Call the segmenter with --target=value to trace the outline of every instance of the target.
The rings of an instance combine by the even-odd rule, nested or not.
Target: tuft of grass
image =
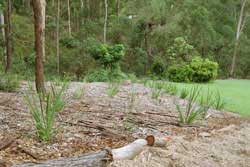
[[[207,114],[207,111],[214,105],[213,94],[213,93],[209,88],[208,86],[207,91],[205,94],[201,94],[199,104],[200,102],[200,107],[201,107],[203,111],[201,116],[203,117],[201,118],[205,118]]]
[[[171,83],[166,83],[163,88],[164,88],[165,93],[172,95],[177,95],[178,93],[178,89],[176,85]]]
[[[182,109],[180,105],[176,103],[176,107],[179,114],[180,123],[187,124],[192,124],[198,117],[203,111],[201,108],[197,108],[197,105],[196,107],[195,103],[197,99],[200,94],[201,89],[199,88],[201,87],[193,87],[190,91],[188,98],[188,103],[186,107],[185,106],[185,111]]]
[[[183,88],[180,93],[180,97],[181,99],[185,99],[188,95],[189,94],[189,90],[187,88]]]
[[[38,93],[35,91],[30,87],[30,89],[29,93],[25,95],[25,100],[27,104],[34,122],[36,130],[38,137],[41,141],[49,141],[51,138],[54,132],[53,127],[55,119],[57,113],[61,111],[65,105],[65,102],[63,98],[63,95],[67,87],[68,86],[65,82],[61,88],[56,88],[52,83],[50,88],[49,92],[48,90],[45,94]]]
[[[81,88],[76,89],[75,93],[74,91],[73,98],[75,99],[79,99],[84,96],[85,92],[85,88],[81,87]]]
[[[119,86],[115,84],[112,83],[108,85],[110,86],[107,88],[107,95],[112,98],[119,92]]]
[[[214,99],[214,108],[217,110],[223,110],[225,107],[226,103],[224,99],[222,97],[219,91],[217,89],[217,92]]]
[[[0,91],[8,92],[12,92],[16,91],[19,87],[20,85],[20,81],[18,76],[17,75],[9,74],[1,74],[0,77]]]

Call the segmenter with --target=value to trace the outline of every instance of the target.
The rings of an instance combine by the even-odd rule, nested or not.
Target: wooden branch
[[[0,146],[0,151],[4,150],[11,146],[12,144],[12,142],[13,144],[16,139],[14,138],[10,138],[12,139],[6,138],[8,139],[3,139],[5,140],[1,141]]]
[[[102,167],[106,166],[108,162],[112,160],[112,156],[111,156],[110,152],[105,150],[106,151],[100,151],[95,153],[85,154],[81,156],[69,158],[63,158],[55,160],[51,160],[43,162],[33,163],[27,163],[19,165],[15,165],[12,167],[84,167]]]
[[[134,158],[142,152],[145,146],[152,146],[154,145],[164,147],[168,141],[164,139],[155,139],[154,136],[149,136],[145,139],[138,139],[131,143],[123,147],[109,151],[108,149],[106,150],[88,154],[85,154],[77,157],[67,158],[63,158],[55,160],[51,160],[43,162],[33,163],[27,163],[19,165],[15,165],[12,167],[84,167],[103,167],[108,165],[108,163],[114,160],[129,160]]]

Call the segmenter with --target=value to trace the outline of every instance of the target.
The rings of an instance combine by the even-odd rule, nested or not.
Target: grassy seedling
[[[223,110],[225,107],[226,103],[224,99],[222,97],[219,91],[217,89],[217,92],[214,99],[214,108],[217,110]]]
[[[0,74],[0,91],[9,92],[13,92],[17,90],[20,84],[20,81],[17,75],[9,74]]]
[[[51,89],[46,93],[45,94],[37,93],[30,86],[30,89],[29,94],[26,94],[25,99],[27,103],[29,109],[35,125],[36,131],[38,136],[41,141],[46,141],[50,140],[54,132],[53,127],[55,118],[57,114],[57,113],[61,111],[65,105],[65,102],[63,98],[63,94],[67,87],[65,82],[62,87],[60,89],[56,88],[52,83],[51,85]]]
[[[187,88],[183,88],[180,93],[180,97],[181,99],[185,99],[188,95],[189,94],[189,90]]]
[[[160,95],[161,95],[164,84],[161,82],[151,82],[150,85],[151,91],[151,95],[152,99],[157,99],[155,100],[159,99]]]
[[[171,83],[166,83],[163,88],[165,92],[166,93],[172,95],[177,95],[178,93],[178,89],[176,85]]]
[[[85,88],[80,88],[76,89],[76,90],[73,95],[74,100],[75,99],[79,99],[84,96],[85,92]]]
[[[204,118],[205,118],[208,111],[213,105],[214,104],[213,97],[213,93],[208,87],[206,94],[203,94],[200,98],[200,106],[202,110],[203,111],[201,115],[203,119]]]
[[[107,95],[112,98],[119,92],[119,86],[115,84],[109,84],[109,87],[107,89]]]
[[[179,114],[180,123],[187,124],[192,124],[198,117],[203,111],[203,109],[199,107],[196,106],[195,103],[196,102],[198,97],[200,94],[201,88],[199,87],[194,87],[190,90],[188,98],[188,103],[185,108],[185,110],[182,109],[180,105],[176,103],[176,107]]]

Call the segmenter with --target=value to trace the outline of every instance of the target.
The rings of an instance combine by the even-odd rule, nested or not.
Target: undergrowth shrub
[[[184,63],[180,65],[174,65],[169,68],[167,72],[168,79],[171,81],[176,82],[192,82],[203,83],[211,81],[216,79],[217,75],[218,68],[218,64],[215,62],[211,61],[207,59],[203,59],[199,57],[194,57],[190,63]]]
[[[13,92],[17,90],[17,87],[18,89],[20,85],[20,81],[18,76],[17,75],[9,74],[0,74],[0,91],[9,92]]]
[[[54,133],[55,132],[53,128],[56,115],[62,110],[65,105],[65,102],[63,98],[63,95],[67,87],[67,83],[65,83],[60,87],[62,88],[58,88],[52,84],[51,85],[50,90],[48,90],[45,94],[39,93],[38,93],[30,86],[29,92],[25,95],[25,100],[28,106],[30,112],[33,119],[38,137],[41,141],[49,141]]]
[[[126,74],[121,71],[120,69],[113,70],[103,69],[99,69],[95,71],[88,74],[85,78],[86,82],[119,82],[123,80],[127,79],[127,78]]]

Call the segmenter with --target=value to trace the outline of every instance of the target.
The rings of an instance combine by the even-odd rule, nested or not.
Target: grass
[[[206,94],[206,93],[208,89],[215,93],[213,94],[215,97],[219,90],[221,97],[225,102],[225,110],[230,111],[237,113],[241,114],[239,115],[250,117],[250,80],[216,80],[215,82],[206,84],[190,84],[178,83],[176,84],[179,90],[180,89],[184,89],[188,88],[189,89],[194,85],[200,85],[203,89],[202,88],[202,93]]]

